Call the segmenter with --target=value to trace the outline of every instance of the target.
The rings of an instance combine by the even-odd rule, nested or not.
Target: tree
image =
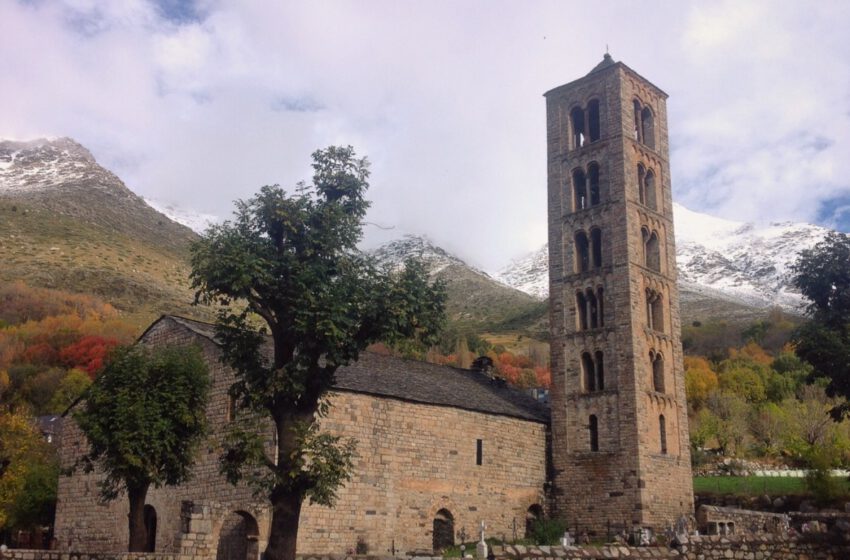
[[[794,335],[795,350],[800,357],[813,366],[815,376],[828,378],[830,382],[828,389],[829,394],[850,397],[850,265],[850,236],[832,231],[826,238],[811,249],[802,251],[793,268],[795,285],[810,302],[807,308],[810,321],[799,328]],[[850,412],[850,406],[847,402],[833,409],[833,415],[838,417]]]
[[[146,540],[143,511],[149,486],[176,485],[187,480],[206,427],[206,405],[209,383],[207,367],[198,349],[193,347],[167,347],[153,348],[137,345],[116,350],[94,383],[88,388],[81,406],[72,415],[88,439],[89,451],[81,460],[82,467],[89,473],[97,466],[105,475],[100,488],[104,500],[113,500],[126,491],[129,501],[129,552],[145,551]]]
[[[327,391],[332,387],[337,369],[356,360],[369,344],[380,341],[394,343],[412,336],[429,345],[436,343],[444,318],[445,289],[441,284],[429,284],[423,266],[410,261],[399,271],[380,269],[355,247],[362,235],[362,223],[370,203],[363,198],[368,187],[368,161],[356,158],[352,147],[332,147],[313,153],[313,184],[300,184],[292,195],[277,186],[265,186],[252,199],[237,202],[233,221],[211,227],[192,250],[192,280],[198,302],[218,304],[217,329],[225,363],[234,369],[237,380],[230,392],[241,409],[253,411],[271,419],[277,434],[276,458],[267,457],[256,431],[237,426],[227,439],[221,467],[231,483],[246,479],[269,496],[273,513],[266,558],[294,560],[300,510],[305,499],[324,505],[333,504],[338,487],[348,478],[355,444],[318,431],[318,420],[328,412]],[[265,326],[258,330],[251,321],[257,315]],[[265,353],[266,333],[270,335],[270,349]]]

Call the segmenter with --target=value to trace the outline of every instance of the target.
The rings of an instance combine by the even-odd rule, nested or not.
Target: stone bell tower
[[[693,514],[693,492],[684,383],[667,130],[666,94],[626,65],[607,55],[588,75],[547,92],[548,195],[552,393],[553,514],[566,519],[570,527],[603,535],[608,527],[639,526],[660,529],[674,523],[681,514]]]

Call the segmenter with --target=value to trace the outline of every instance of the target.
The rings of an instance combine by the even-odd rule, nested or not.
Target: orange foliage
[[[92,315],[102,318],[117,317],[117,311],[110,305],[93,296],[82,294],[75,294],[59,290],[30,287],[20,281],[0,285],[0,320],[12,325],[23,323],[29,321],[40,321],[50,316],[65,315],[75,315],[81,317],[86,317]]]
[[[764,349],[755,342],[751,341],[739,349],[731,348],[729,350],[729,358],[733,360],[738,359],[749,360],[764,365],[769,365],[773,362],[774,358],[769,355]]]

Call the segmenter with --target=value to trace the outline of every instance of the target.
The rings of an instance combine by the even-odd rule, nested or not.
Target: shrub
[[[566,530],[567,526],[565,521],[558,519],[539,519],[534,522],[531,528],[531,537],[536,545],[558,545]]]

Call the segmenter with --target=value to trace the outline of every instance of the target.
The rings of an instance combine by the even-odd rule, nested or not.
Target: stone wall
[[[354,550],[360,537],[372,554],[432,550],[433,519],[443,509],[453,517],[454,534],[474,535],[480,521],[485,521],[494,533],[512,537],[515,525],[523,537],[526,513],[533,504],[543,505],[546,470],[546,424],[515,418],[349,392],[337,392],[332,399],[333,406],[322,424],[325,430],[359,441],[352,479],[341,489],[335,508],[304,504],[299,532],[298,551],[324,554]],[[211,369],[212,389],[207,411],[212,435],[198,458],[192,481],[177,488],[151,489],[147,500],[157,514],[156,550],[194,555],[216,554],[220,533],[233,534],[234,513],[258,527],[249,544],[251,550],[265,550],[271,514],[263,501],[255,499],[250,488],[229,485],[219,473],[220,437],[228,420],[229,400],[227,389],[233,381],[232,373],[219,362],[217,346],[174,322],[164,318],[144,336],[145,343],[199,344]],[[81,550],[104,553],[124,550],[128,539],[126,497],[104,504],[98,497],[99,474],[77,472],[72,476],[60,476],[55,532],[60,550]],[[60,454],[63,467],[69,467],[85,450],[84,437],[69,417],[65,417]],[[482,465],[476,465],[477,439],[482,441]]]
[[[767,533],[776,534],[782,534],[787,533],[789,526],[789,516],[775,513],[716,506],[702,505],[697,510],[696,518],[700,533],[711,535],[726,535],[750,533],[755,534]]]

